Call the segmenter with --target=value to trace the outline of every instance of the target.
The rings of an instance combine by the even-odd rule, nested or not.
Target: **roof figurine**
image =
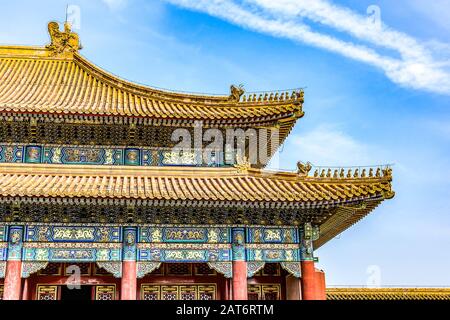
[[[229,97],[231,101],[239,102],[241,98],[245,91],[243,86],[241,83],[239,86],[231,85],[230,90],[230,97]]]
[[[307,176],[309,172],[310,172],[312,168],[312,164],[309,162],[308,161],[305,165],[303,162],[299,161],[298,163],[297,161],[297,169],[298,167],[297,173],[301,176]]]
[[[48,24],[48,31],[51,39],[51,43],[45,47],[52,51],[54,55],[59,55],[63,54],[67,52],[71,53],[76,52],[82,48],[80,44],[79,38],[78,34],[71,31],[71,26],[69,22],[64,22],[64,31],[60,31],[59,23],[53,21]]]

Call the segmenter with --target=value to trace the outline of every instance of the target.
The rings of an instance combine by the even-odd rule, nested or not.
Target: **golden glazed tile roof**
[[[313,205],[321,205],[376,198],[390,198],[393,194],[391,187],[391,177],[351,178],[319,178],[300,176],[296,173],[268,172],[257,169],[189,167],[138,167],[134,168],[119,166],[24,164],[0,163],[0,195],[4,197],[74,197],[161,200],[222,201],[253,202],[274,202],[293,203],[304,206]]]
[[[49,24],[49,29],[52,36],[52,44],[46,47],[28,47],[6,46],[0,47],[0,112],[29,113],[42,113],[70,115],[138,117],[157,119],[219,121],[233,124],[238,123],[245,124],[277,122],[288,132],[297,119],[302,116],[303,91],[255,95],[243,95],[242,87],[233,87],[229,96],[202,95],[179,93],[157,89],[125,81],[93,65],[79,54],[78,36],[70,31],[60,32]],[[63,36],[71,37],[72,47],[68,47],[58,43],[58,37],[53,37],[55,32]]]
[[[211,168],[205,167],[141,167],[94,165],[42,164],[2,163],[0,167],[0,201],[48,201],[60,203],[90,203],[125,204],[129,202],[145,205],[152,205],[226,207],[265,209],[281,209],[298,214],[299,219],[308,218],[309,214],[317,211],[318,215],[314,217],[314,223],[320,225],[320,238],[313,243],[316,249],[363,218],[385,199],[391,199],[394,195],[391,186],[391,173],[390,169],[374,176],[350,175],[344,177],[310,176],[300,173],[270,172],[241,165],[234,167]]]
[[[327,288],[326,291],[328,300],[450,300],[450,288]]]

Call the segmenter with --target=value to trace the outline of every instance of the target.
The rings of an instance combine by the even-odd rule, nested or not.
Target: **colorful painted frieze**
[[[56,226],[36,225],[26,226],[25,242],[32,242],[34,241],[41,242],[113,242],[111,243],[121,242],[122,236],[121,227],[80,226]]]
[[[200,153],[193,151],[188,151],[180,152],[169,149],[138,148],[138,147],[129,148],[113,147],[91,146],[72,146],[50,145],[3,144],[2,144],[0,146],[0,163],[37,163],[60,164],[114,165],[145,166],[218,166],[225,165],[223,154],[215,151]]]
[[[230,232],[230,228],[222,227],[141,227],[139,233],[139,242],[146,243],[178,243],[176,242],[185,243],[230,243],[231,237]]]
[[[21,260],[22,256],[23,236],[23,226],[9,226],[8,246],[7,259],[10,260]]]
[[[138,249],[138,261],[176,262],[200,262],[223,261],[230,261],[231,257],[230,249],[210,249],[206,250],[186,249]]]
[[[5,242],[7,241],[8,233],[8,226],[4,225],[0,225],[0,242]]]
[[[247,249],[246,252],[247,257],[247,261],[255,261],[276,262],[287,262],[300,261],[300,256],[299,249]]]
[[[5,261],[7,258],[7,254],[8,242],[7,244],[8,238],[8,226],[4,225],[2,226],[0,226],[0,261]]]
[[[40,247],[29,247],[25,246],[23,250],[23,261],[38,261],[61,262],[85,262],[108,261],[121,261],[122,257],[122,251],[120,247],[113,248],[101,247],[93,248],[91,243],[91,246],[81,247],[54,247],[50,248]]]
[[[7,253],[8,243],[6,242],[0,242],[0,261],[3,261],[7,260]]]
[[[287,228],[265,227],[248,227],[247,230],[246,242],[249,243],[299,243],[299,236],[297,228]]]
[[[23,146],[13,145],[0,145],[0,162],[7,163],[14,163],[18,162],[19,163],[23,162]]]

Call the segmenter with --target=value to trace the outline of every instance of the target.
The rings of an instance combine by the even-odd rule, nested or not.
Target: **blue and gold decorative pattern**
[[[232,263],[231,261],[229,262],[208,262],[208,266],[213,269],[222,274],[226,277],[224,278],[232,278]]]
[[[300,254],[298,249],[247,249],[246,251],[247,257],[247,261],[255,261],[276,262],[287,262],[300,261]]]
[[[109,227],[87,226],[53,226],[35,225],[26,227],[25,241],[29,242],[33,241],[44,242],[52,242],[50,241],[59,242],[110,242],[114,243],[121,242],[121,227]]]
[[[102,268],[113,275],[113,276],[117,278],[121,278],[122,276],[122,265],[121,261],[97,261],[97,263],[98,267]]]
[[[8,243],[6,242],[0,242],[0,261],[4,261],[7,260]]]
[[[265,262],[263,261],[249,261],[247,264],[247,278],[251,278],[252,277],[259,271],[264,268],[265,264]]]
[[[23,151],[24,147],[19,145],[0,145],[0,162],[7,163],[14,163],[19,162],[19,163],[23,162]]]
[[[146,166],[150,166],[152,165],[152,161],[153,157],[152,156],[152,151],[147,149],[143,149],[141,150],[142,156],[142,165]]]
[[[161,166],[210,166],[212,167],[224,165],[224,161],[223,152],[214,151],[196,150],[190,150],[186,151],[181,149],[177,150],[159,150],[158,155],[158,165]]]
[[[2,225],[4,226],[0,226],[0,261],[4,261],[7,260],[8,236],[8,226]]]
[[[61,262],[85,262],[108,261],[121,261],[122,252],[121,248],[115,248],[103,247],[93,248],[92,245],[81,247],[75,247],[72,242],[69,246],[49,248],[44,246],[31,248],[26,246],[23,250],[24,254],[23,259],[25,261],[38,261]],[[70,247],[71,244],[74,247]]]
[[[9,231],[8,248],[8,252],[7,259],[10,260],[21,260],[22,256],[23,234],[23,226],[10,226]]]
[[[41,163],[42,159],[42,148],[41,146],[37,146],[31,145],[33,146],[26,146],[25,148],[24,159],[25,157],[25,162],[30,163]]]
[[[126,261],[136,261],[137,247],[136,243],[137,239],[137,231],[135,227],[124,227],[123,232],[123,260]]]
[[[193,151],[191,152],[180,153],[168,148],[140,148],[136,147],[130,148],[117,147],[87,146],[42,145],[10,144],[0,144],[0,163],[37,163],[62,164],[114,165],[147,166],[171,166],[175,165],[194,166],[207,166],[214,167],[230,165],[224,162],[224,158],[222,153],[214,151],[206,151],[203,153]],[[202,154],[206,156],[203,159]]]
[[[247,227],[247,233],[246,242],[249,243],[299,243],[298,229],[294,228],[285,228],[263,227]]]
[[[208,242],[207,232],[207,228],[163,228],[163,242]]]
[[[25,261],[23,262],[22,263],[22,268],[21,277],[24,278],[28,278],[31,274],[35,273],[40,270],[45,269],[48,264],[48,262],[46,261],[42,262],[36,262],[32,261],[32,262]]]
[[[291,275],[297,278],[300,278],[301,276],[301,264],[298,262],[281,262],[280,264],[282,268],[289,272]]]
[[[67,164],[102,164],[106,163],[105,149],[101,148],[93,148],[71,147],[62,147],[61,150],[61,162]]]
[[[299,262],[302,254],[302,259],[313,259],[311,243],[318,231],[314,229],[310,239],[304,238],[301,244],[297,243],[299,234],[295,228],[261,227],[237,227],[215,226],[210,227],[173,225],[133,227],[86,225],[50,225],[40,224],[23,227],[17,226],[0,226],[0,239],[7,240],[0,243],[0,261],[10,258],[19,259],[23,251],[23,261],[121,261],[125,260],[155,262],[207,262],[246,261],[253,262]],[[22,238],[21,234],[22,227],[25,232]]]
[[[169,243],[173,242],[175,243],[179,242],[181,243],[185,242],[202,243],[230,243],[231,239],[231,235],[230,228],[220,227],[145,227],[141,227],[139,233],[139,242],[146,243],[154,242],[155,243],[165,242]]]
[[[183,249],[139,249],[138,252],[138,261],[149,261],[172,262],[199,262],[222,261],[230,261],[230,249],[215,249],[201,250],[189,249],[191,250]]]
[[[7,240],[8,230],[8,226],[4,225],[0,225],[0,242],[6,242]]]
[[[301,260],[307,261],[314,260],[314,254],[313,241],[315,241],[319,238],[320,234],[320,232],[318,226],[314,226],[309,223],[305,223],[300,233],[301,239],[300,251],[301,255]]]
[[[161,262],[138,262],[137,265],[137,272],[136,276],[138,279],[142,278],[146,275],[149,274],[160,267],[161,266]]]
[[[246,260],[245,243],[245,228],[233,228],[232,231],[232,257],[233,261],[244,261]]]
[[[141,165],[141,157],[140,150],[135,148],[126,148],[125,151],[124,156],[125,154],[124,160],[124,164],[127,165]]]

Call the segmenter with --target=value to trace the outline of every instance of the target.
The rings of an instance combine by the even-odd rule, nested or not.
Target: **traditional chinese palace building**
[[[337,168],[323,169],[300,163],[296,172],[276,172],[265,170],[261,163],[251,164],[246,156],[239,157],[234,145],[223,145],[223,151],[212,151],[198,161],[198,150],[193,147],[192,152],[174,150],[173,131],[181,128],[193,134],[199,122],[205,130],[216,129],[225,134],[227,130],[268,129],[267,140],[270,146],[282,143],[303,114],[303,91],[248,94],[240,87],[232,86],[230,95],[218,96],[177,93],[139,85],[120,79],[92,64],[79,54],[79,39],[67,24],[62,32],[56,22],[49,23],[51,43],[47,47],[0,46],[0,295],[3,299],[46,300],[71,299],[223,299],[326,299],[324,272],[316,269],[314,251],[367,215],[384,200],[393,198],[391,169],[387,167],[341,169]],[[334,299],[349,292],[334,292]],[[267,152],[272,156],[277,149],[270,147]],[[250,148],[247,140],[244,144],[244,153]],[[71,289],[79,281],[80,289]]]

